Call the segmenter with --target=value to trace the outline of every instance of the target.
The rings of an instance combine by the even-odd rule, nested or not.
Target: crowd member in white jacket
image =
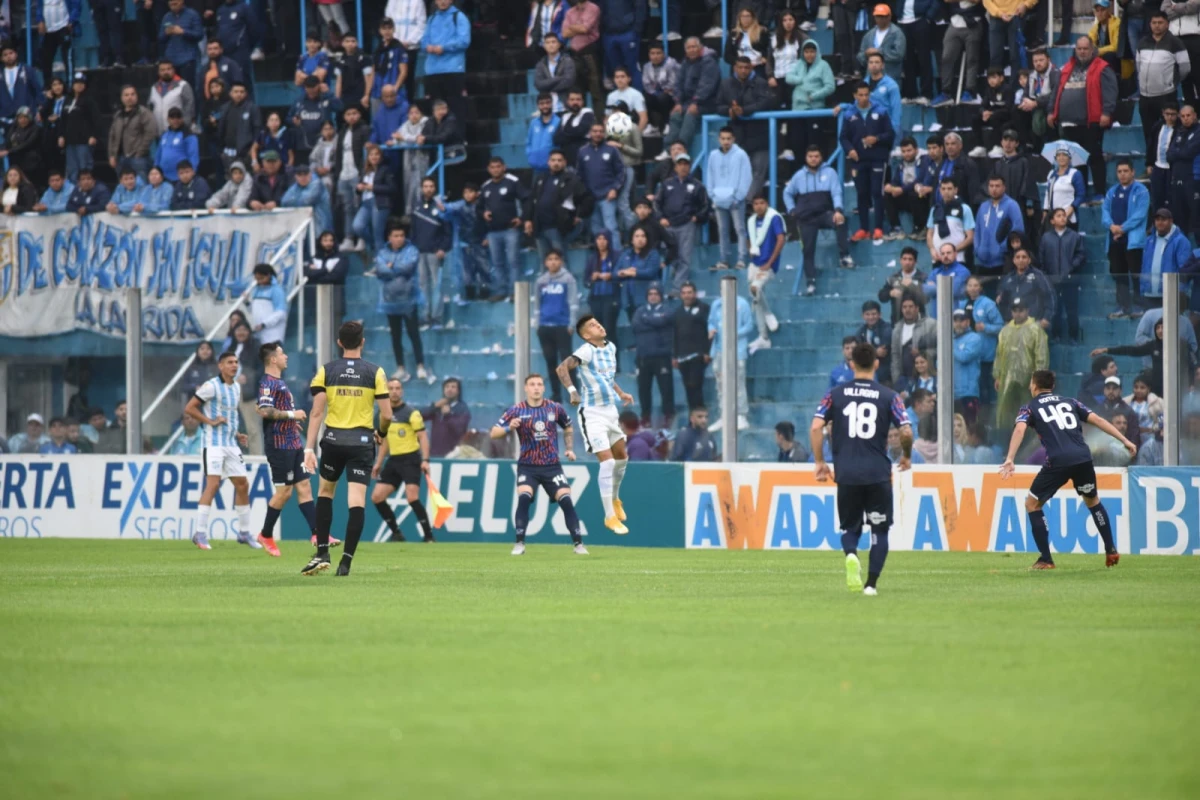
[[[411,100],[416,97],[416,83],[417,63],[421,41],[425,32],[427,21],[427,12],[425,0],[388,0],[385,10],[385,16],[391,19],[395,26],[395,36],[407,51],[408,69],[405,85],[407,97]],[[419,180],[417,191],[419,195]]]
[[[236,211],[243,211],[248,209],[253,182],[246,177],[246,168],[242,162],[238,161],[231,164],[229,171],[229,178],[224,185],[205,202],[205,207],[209,210],[226,209]]]

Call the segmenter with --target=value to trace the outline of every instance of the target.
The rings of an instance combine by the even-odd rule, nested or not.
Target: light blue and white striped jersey
[[[618,399],[615,387],[616,357],[616,347],[609,341],[602,347],[597,347],[585,341],[573,354],[582,363],[578,370],[582,385],[581,402],[583,407],[591,407],[603,405],[615,405]]]
[[[227,384],[218,376],[208,380],[197,389],[195,394],[202,402],[202,412],[209,420],[224,416],[226,423],[216,426],[202,425],[203,447],[238,447],[237,436],[239,424],[239,405],[242,399],[241,385],[235,381],[231,384]]]

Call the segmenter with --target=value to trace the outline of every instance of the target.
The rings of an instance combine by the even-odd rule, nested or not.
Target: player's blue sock
[[[850,532],[843,532],[841,536],[841,540],[844,553],[848,555],[857,553],[858,544],[861,534],[861,530],[857,530]]]
[[[281,512],[281,510],[268,505],[262,529],[262,535],[268,539],[273,538],[273,532],[276,524]]]
[[[1042,509],[1029,512],[1032,533],[1040,554],[1039,560],[1048,563],[1053,563],[1053,559],[1050,551],[1048,527]]]
[[[432,530],[429,518],[426,510],[422,502],[419,499],[408,503],[415,516],[425,539],[432,540]]]
[[[1110,521],[1102,502],[1090,508],[1090,513],[1103,542],[1106,554],[1114,552],[1116,550],[1112,531]]]
[[[517,508],[514,521],[516,529],[516,540],[519,544],[524,542],[529,519],[529,512],[533,499],[531,494],[519,493],[518,495]]]
[[[582,538],[579,531],[580,527],[579,519],[570,496],[567,495],[559,499],[558,503],[562,511],[565,523],[571,536],[573,544],[578,544],[582,543]]]
[[[312,534],[317,532],[317,524],[314,501],[310,500],[299,504],[299,509],[306,521]]]
[[[874,587],[883,569],[889,550],[889,537],[887,532],[878,533],[873,532],[871,538],[871,546],[869,555],[867,587]]]
[[[318,497],[316,501],[316,530],[318,555],[328,557],[330,531],[333,517],[333,498]]]

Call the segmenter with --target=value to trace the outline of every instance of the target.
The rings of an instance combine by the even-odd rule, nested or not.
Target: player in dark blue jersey
[[[873,380],[879,364],[875,349],[869,342],[856,344],[850,358],[855,378],[830,390],[817,409],[810,431],[817,481],[825,481],[834,476],[833,469],[824,461],[822,446],[825,426],[832,425],[831,443],[836,471],[838,513],[841,525],[848,589],[870,596],[877,595],[877,584],[889,550],[888,538],[893,512],[892,463],[888,455],[887,442],[889,428],[893,425],[900,430],[902,456],[896,466],[901,472],[910,468],[913,437],[906,411],[897,393]],[[865,519],[870,526],[871,536],[867,582],[864,587],[857,550]]]
[[[515,516],[516,542],[511,555],[522,555],[525,551],[525,535],[535,491],[540,485],[561,508],[576,554],[584,555],[588,553],[582,542],[579,520],[572,501],[569,483],[562,470],[558,455],[557,428],[563,429],[564,454],[569,461],[575,461],[576,457],[573,451],[573,429],[565,408],[558,403],[544,399],[545,390],[543,377],[535,372],[526,378],[524,386],[526,401],[509,408],[490,431],[491,438],[504,438],[511,430],[517,433],[520,445],[520,454],[518,462],[517,507]]]
[[[1042,508],[1066,482],[1071,482],[1089,509],[1105,548],[1106,567],[1115,566],[1119,561],[1109,518],[1097,492],[1097,482],[1090,449],[1084,440],[1083,423],[1090,423],[1120,442],[1133,457],[1138,448],[1117,430],[1112,424],[1073,398],[1055,394],[1056,375],[1051,370],[1036,370],[1032,376],[1030,386],[1032,400],[1018,412],[1007,458],[1000,468],[1001,477],[1007,480],[1015,472],[1014,459],[1029,425],[1033,426],[1046,452],[1046,460],[1032,484],[1025,502],[1034,538],[1041,555],[1031,568],[1041,570],[1055,568],[1049,545],[1049,532]]]

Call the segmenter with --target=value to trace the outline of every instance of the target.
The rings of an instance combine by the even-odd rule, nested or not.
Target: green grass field
[[[495,545],[363,545],[351,579],[297,575],[311,549],[293,541],[278,561],[225,542],[205,554],[183,543],[0,540],[3,645],[0,649],[0,766],[6,798],[125,798],[901,798],[1193,798],[1200,795],[1200,759],[1196,758],[1200,662],[1200,560],[1130,556],[1109,572],[1099,556],[1061,558],[1056,573],[1029,573],[1030,556],[892,553],[877,599],[846,592],[840,555],[597,548],[585,559],[561,545],[536,546],[522,559]]]

